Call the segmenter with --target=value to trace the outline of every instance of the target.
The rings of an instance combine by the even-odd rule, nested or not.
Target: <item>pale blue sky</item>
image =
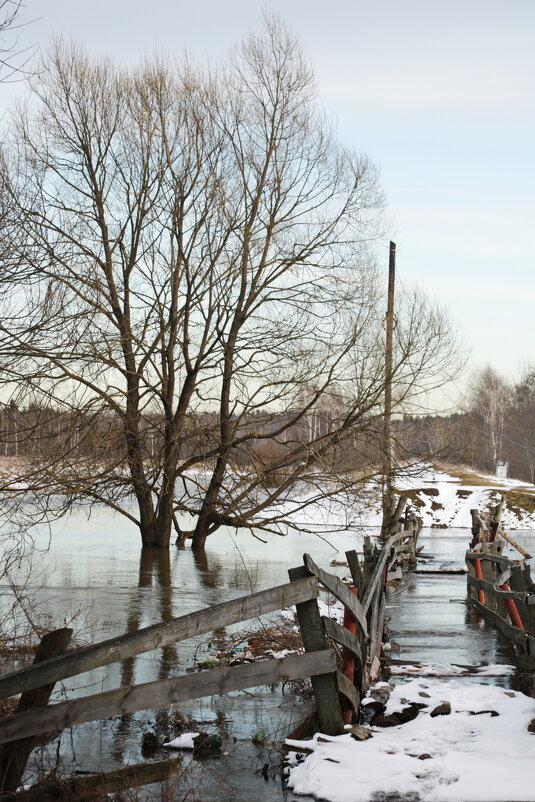
[[[260,26],[262,9],[278,12],[298,35],[317,73],[320,101],[338,122],[342,137],[371,156],[381,167],[398,254],[398,270],[403,279],[416,281],[445,304],[464,331],[474,365],[489,363],[511,378],[528,362],[534,361],[535,249],[532,227],[534,215],[535,160],[533,154],[535,124],[535,0],[329,0],[263,0],[174,0],[91,0],[27,0],[26,18],[41,17],[22,33],[23,39],[38,41],[43,48],[54,32],[83,42],[90,51],[132,61],[157,49],[180,53],[186,46],[193,56],[216,57],[226,52],[243,34]],[[23,87],[1,87],[0,107]]]

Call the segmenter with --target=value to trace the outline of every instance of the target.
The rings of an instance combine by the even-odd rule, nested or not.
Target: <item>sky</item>
[[[389,235],[397,244],[397,274],[404,283],[415,282],[447,308],[466,344],[469,360],[463,378],[446,392],[453,403],[475,369],[488,364],[513,381],[534,358],[535,240],[531,232],[534,217],[535,160],[533,150],[535,127],[535,0],[329,0],[198,0],[192,3],[181,0],[91,0],[26,0],[25,19],[35,21],[18,33],[23,44],[37,43],[43,50],[55,33],[82,43],[94,55],[107,54],[130,64],[154,52],[188,53],[202,59],[219,59],[248,32],[261,28],[262,11],[276,12],[297,35],[317,74],[319,101],[336,122],[341,139],[367,154],[380,166],[391,228]],[[22,83],[0,86],[0,113],[25,89]],[[388,237],[383,243],[385,273],[388,261]]]

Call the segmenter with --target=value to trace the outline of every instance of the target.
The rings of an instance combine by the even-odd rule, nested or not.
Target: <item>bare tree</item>
[[[511,400],[511,389],[508,383],[488,366],[476,375],[469,390],[468,401],[470,409],[481,417],[488,433],[491,454],[492,470],[495,470],[497,461],[502,459],[503,440],[507,414]]]
[[[505,454],[516,477],[527,480],[534,484],[535,476],[535,369],[534,365],[528,365],[524,370],[520,378],[513,386],[510,410],[508,417],[506,429],[506,439],[504,445]]]
[[[95,421],[94,432],[108,432],[86,458],[68,430],[56,451],[43,448],[32,459],[29,486],[68,507],[74,500],[107,504],[139,525],[143,545],[167,547],[173,527],[183,541],[188,519],[194,547],[202,548],[208,535],[222,525],[272,529],[288,519],[287,506],[297,484],[308,489],[294,510],[354,485],[355,479],[337,465],[344,442],[378,431],[384,390],[383,307],[370,247],[381,232],[383,203],[374,166],[364,157],[343,146],[316,103],[314,78],[295,40],[277,20],[268,20],[262,36],[250,36],[218,70],[203,70],[186,61],[176,64],[153,62],[129,72],[107,61],[93,62],[78,48],[58,44],[32,84],[35,110],[19,112],[4,152],[3,187],[9,248],[3,259],[3,275],[9,287],[0,325],[6,382],[22,396],[67,412],[82,432],[79,421]],[[399,409],[417,393],[447,378],[454,349],[444,315],[417,294],[406,293],[399,314],[393,374]],[[260,444],[272,443],[268,460]]]
[[[36,51],[34,46],[21,46],[16,31],[29,23],[20,21],[21,14],[24,7],[21,0],[0,0],[0,81],[7,81],[14,78],[26,77],[26,67]]]

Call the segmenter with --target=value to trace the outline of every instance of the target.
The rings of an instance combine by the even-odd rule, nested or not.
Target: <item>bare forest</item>
[[[535,369],[529,365],[516,381],[507,381],[491,368],[487,367],[476,373],[473,377],[461,409],[449,415],[405,416],[398,426],[401,450],[416,457],[434,456],[455,463],[465,464],[491,474],[495,472],[497,462],[508,462],[508,472],[511,477],[531,483],[535,483]]]

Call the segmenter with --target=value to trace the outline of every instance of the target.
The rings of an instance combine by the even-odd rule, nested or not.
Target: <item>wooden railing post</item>
[[[357,677],[357,682],[355,682],[355,656],[352,650],[344,646],[342,649],[342,656],[341,671],[344,676],[360,690],[361,686],[361,677]],[[341,700],[342,715],[344,724],[351,724],[353,720],[354,711],[351,703],[345,696]],[[357,629],[357,622],[348,608],[344,607],[344,628],[352,635],[356,635]],[[357,595],[357,591],[354,587],[350,587],[351,592]]]
[[[20,783],[29,757],[35,743],[35,737],[31,736],[7,743],[3,745],[0,751],[0,795],[16,791]],[[37,648],[34,663],[38,663],[61,654],[66,650],[72,635],[72,628],[63,628],[45,634]],[[52,683],[26,692],[22,694],[15,712],[18,713],[47,705],[55,683]]]
[[[366,578],[364,572],[360,565],[357,554],[355,550],[346,551],[346,558],[356,592],[358,597],[362,598],[366,585]],[[366,673],[365,668],[368,657],[368,639],[364,637],[361,641],[361,657],[359,663],[358,677],[353,677],[354,683],[358,688],[361,695],[366,691]]]
[[[320,730],[327,735],[336,735],[344,733],[344,726],[338,694],[336,672],[311,677],[318,715]],[[296,604],[297,615],[305,651],[321,651],[328,648],[328,643],[323,622],[321,618],[317,601],[317,599]],[[310,573],[303,565],[287,571],[292,582],[308,577]]]
[[[358,559],[357,553],[354,549],[346,552],[346,557],[353,582],[355,588],[359,597],[361,595],[364,588],[365,578]]]

